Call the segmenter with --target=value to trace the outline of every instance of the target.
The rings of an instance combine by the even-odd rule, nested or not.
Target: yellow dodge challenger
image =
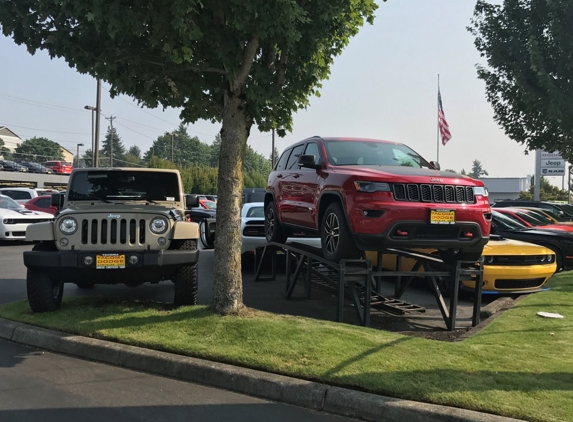
[[[492,235],[488,243],[483,250],[484,266],[483,294],[518,294],[536,292],[542,290],[543,286],[556,271],[555,255],[552,250],[542,246],[515,240],[506,239]],[[396,255],[388,254],[383,254],[382,268],[391,271],[396,269]],[[402,271],[410,271],[416,263],[416,259],[402,257]],[[461,280],[461,289],[474,291],[475,286],[475,279]],[[377,261],[376,252],[369,251],[365,253],[375,267]],[[449,283],[445,280],[440,280],[442,292],[447,293]],[[427,253],[431,253],[435,250],[426,249],[418,251]]]

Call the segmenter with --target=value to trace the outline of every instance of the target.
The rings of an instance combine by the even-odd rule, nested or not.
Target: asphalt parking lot
[[[285,298],[286,280],[283,267],[279,261],[276,281],[255,281],[253,264],[243,270],[244,304],[250,307],[276,313],[295,315],[328,320],[336,320],[337,297],[333,292],[317,288],[312,288],[312,297],[308,299],[302,285],[297,285],[290,300]],[[421,285],[414,285],[407,290],[402,298],[404,301],[424,307],[426,312],[399,316],[384,313],[372,315],[371,325],[375,328],[404,332],[424,332],[445,331],[446,326],[432,294]],[[22,252],[32,248],[31,244],[11,242],[0,244],[0,292],[0,303],[26,299],[25,275],[26,271],[22,261]],[[173,286],[170,281],[164,281],[157,284],[147,284],[137,287],[129,287],[124,285],[96,286],[92,289],[83,290],[70,283],[65,285],[64,297],[77,296],[107,296],[126,299],[172,302]],[[201,250],[199,267],[199,304],[209,305],[212,300],[212,278],[215,252],[211,250]],[[456,329],[464,330],[471,326],[471,320],[473,305],[471,297],[463,295],[458,302]],[[356,312],[351,302],[346,301],[344,312],[344,322],[354,324],[358,321]],[[389,297],[393,294],[394,284],[385,281],[382,285],[382,294]],[[484,296],[484,304],[493,299]]]

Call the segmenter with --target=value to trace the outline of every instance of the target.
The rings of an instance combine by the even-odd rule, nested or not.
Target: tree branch
[[[243,57],[240,69],[239,70],[233,81],[231,81],[230,86],[231,92],[235,92],[241,86],[245,84],[251,69],[254,58],[259,45],[259,37],[255,34],[248,42],[243,51]]]
[[[204,73],[202,72],[211,73],[215,73],[219,74],[226,75],[227,72],[223,69],[211,67],[205,67],[189,65],[184,67],[185,70],[190,70],[199,73]],[[163,67],[167,66],[165,65],[167,64],[149,60],[145,60],[145,63],[150,64],[157,66]]]
[[[286,79],[286,66],[288,58],[288,48],[289,47],[285,46],[281,49],[281,53],[278,65],[278,70],[276,84],[277,88],[280,88],[284,83]]]

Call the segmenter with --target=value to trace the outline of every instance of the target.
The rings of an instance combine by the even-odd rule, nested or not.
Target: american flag
[[[442,145],[446,145],[451,138],[451,134],[450,132],[448,123],[447,123],[443,109],[440,91],[438,90],[438,126],[442,141]]]

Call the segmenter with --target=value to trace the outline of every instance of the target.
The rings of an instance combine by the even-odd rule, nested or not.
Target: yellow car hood
[[[555,254],[552,250],[543,246],[517,240],[507,239],[491,239],[484,248],[483,255],[536,255]]]

